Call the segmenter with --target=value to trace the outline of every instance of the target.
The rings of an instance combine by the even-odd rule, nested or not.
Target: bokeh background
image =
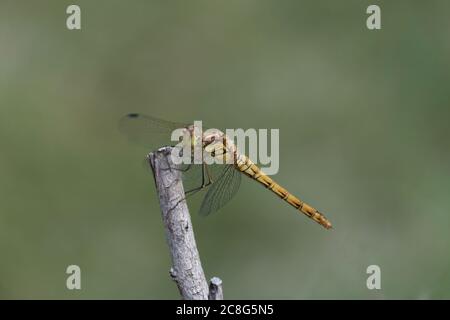
[[[149,150],[129,142],[116,128],[122,114],[140,112],[175,121],[202,120],[212,128],[280,128],[280,170],[275,180],[326,214],[336,227],[331,231],[325,231],[252,181],[244,179],[237,197],[217,214],[204,219],[192,212],[197,242],[207,277],[218,276],[223,279],[226,298],[324,299],[407,299],[450,298],[449,248],[450,206],[449,102],[450,66],[450,2],[445,0],[421,1],[367,1],[363,0],[329,1],[208,0],[178,1],[16,1],[1,0],[0,11],[0,298],[7,299],[100,299],[179,299],[177,289],[168,276],[170,261],[152,176],[142,167],[142,159]],[[366,7],[372,3],[382,6],[382,30],[370,32],[366,27]],[[82,9],[82,31],[66,30],[66,7],[75,2]],[[82,290],[66,290],[66,266],[77,263],[82,269]],[[382,267],[382,289],[370,291],[366,286],[366,268],[373,263]],[[199,199],[190,204],[194,209]]]

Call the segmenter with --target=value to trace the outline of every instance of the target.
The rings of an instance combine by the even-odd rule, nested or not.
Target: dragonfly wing
[[[209,188],[202,202],[200,210],[200,215],[205,216],[217,211],[233,198],[239,188],[241,180],[241,172],[235,169],[234,165],[219,165],[224,167],[220,176],[219,175]]]
[[[177,129],[186,127],[186,124],[182,123],[172,122],[139,113],[129,113],[121,118],[119,121],[119,131],[127,137],[131,141],[149,148],[152,150],[165,145],[173,145],[177,143],[171,141],[171,135],[174,130]]]
[[[176,170],[181,170],[184,190],[186,194],[190,193],[193,191],[198,190],[202,186],[203,178],[203,174],[202,165],[192,164],[185,164],[177,166]]]

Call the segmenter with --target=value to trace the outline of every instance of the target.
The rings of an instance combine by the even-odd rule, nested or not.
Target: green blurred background
[[[280,128],[280,170],[275,180],[328,215],[335,228],[328,232],[300,214],[249,179],[243,181],[239,194],[218,214],[205,218],[192,214],[196,237],[206,275],[222,277],[226,298],[308,299],[312,298],[407,299],[450,298],[449,248],[450,236],[449,164],[450,2],[445,0],[423,1],[332,1],[237,1],[202,0],[186,1],[0,1],[0,299],[96,298],[179,299],[179,295],[168,274],[170,261],[152,176],[141,166],[146,149],[129,143],[116,128],[119,118],[127,112],[140,112],[175,121],[202,120],[212,128]],[[382,30],[370,32],[366,27],[366,7],[372,3],[382,6]],[[82,31],[66,30],[66,7],[75,2],[82,9]],[[67,291],[65,270],[70,263],[82,267],[82,290]],[[366,268],[373,263],[382,267],[382,289],[370,291],[366,286]]]

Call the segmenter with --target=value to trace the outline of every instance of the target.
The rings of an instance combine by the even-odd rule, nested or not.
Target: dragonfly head
[[[202,145],[204,148],[214,144],[223,144],[223,141],[225,136],[223,132],[218,129],[209,129],[203,133],[202,140]]]
[[[228,163],[226,158],[234,156],[234,145],[232,141],[228,139],[222,131],[218,129],[208,129],[204,132],[198,127],[194,125],[189,125],[183,130],[186,130],[183,135],[185,137],[189,137],[189,144],[192,149],[196,148],[200,148],[207,153],[210,157],[217,158],[223,157],[226,163]]]

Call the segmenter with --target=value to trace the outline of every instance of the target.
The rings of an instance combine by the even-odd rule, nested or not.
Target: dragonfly
[[[327,229],[333,228],[331,222],[318,210],[301,200],[264,173],[262,169],[246,155],[239,152],[234,142],[221,131],[217,129],[202,131],[192,124],[173,122],[140,113],[129,113],[121,118],[119,122],[119,129],[131,140],[143,143],[152,148],[160,147],[167,144],[172,132],[177,129],[182,129],[184,136],[190,136],[190,146],[196,145],[200,146],[203,152],[213,158],[221,158],[222,164],[202,162],[180,166],[179,169],[183,172],[182,177],[186,197],[199,191],[207,190],[200,206],[200,215],[205,216],[218,211],[234,197],[239,188],[242,176],[246,176],[266,188],[300,212]]]

